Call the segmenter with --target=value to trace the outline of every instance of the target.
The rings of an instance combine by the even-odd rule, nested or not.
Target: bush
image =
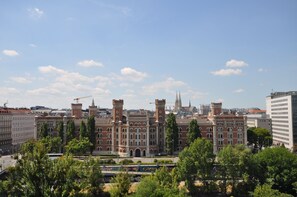
[[[133,164],[133,161],[128,159],[125,159],[119,162],[119,163],[123,165],[126,165]]]
[[[99,160],[99,163],[102,164],[116,164],[116,162],[112,159],[106,159],[104,160]]]

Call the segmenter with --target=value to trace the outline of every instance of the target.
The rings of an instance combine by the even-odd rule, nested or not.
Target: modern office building
[[[284,145],[288,148],[292,150],[297,143],[297,91],[291,91],[287,92],[275,92],[270,95],[266,97],[266,112],[272,120],[272,129],[273,143],[276,145]]]

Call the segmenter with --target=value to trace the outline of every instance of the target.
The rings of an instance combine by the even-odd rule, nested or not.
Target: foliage
[[[51,187],[50,183],[51,181],[50,172],[52,168],[52,164],[47,155],[47,149],[43,143],[39,142],[35,142],[31,141],[29,145],[24,146],[23,150],[26,149],[31,151],[23,155],[22,160],[19,160],[16,166],[9,169],[9,175],[7,181],[7,190],[11,196],[50,196],[51,191]]]
[[[75,138],[69,142],[68,143],[65,147],[67,153],[69,154],[78,155],[82,155],[86,154],[92,144],[90,142],[88,138],[84,138],[80,140],[78,140]]]
[[[80,128],[80,137],[79,135],[80,139],[87,137],[88,137],[86,124],[85,123],[84,121],[81,121]]]
[[[125,159],[119,162],[119,163],[123,165],[133,164],[133,160]]]
[[[44,138],[48,136],[48,124],[46,123],[42,123],[40,127],[39,136],[40,139]]]
[[[49,153],[59,153],[61,148],[62,142],[61,138],[59,137],[53,137],[47,136],[47,137],[40,140],[40,142],[42,142],[47,148]]]
[[[191,121],[189,125],[189,130],[187,134],[187,144],[190,145],[193,141],[199,137],[201,137],[201,134],[198,123],[196,119],[195,119],[191,120]]]
[[[297,195],[297,191],[294,189],[294,185],[297,181],[297,155],[291,153],[288,149],[281,147],[275,147],[271,148],[267,148],[255,155],[255,159],[258,163],[264,177],[264,179],[259,178],[262,185],[266,180],[270,180],[272,183],[272,188],[288,194]]]
[[[83,180],[81,184],[81,187],[85,189],[83,190],[86,190],[88,194],[87,196],[100,196],[103,190],[102,191],[103,181],[103,176],[101,172],[100,163],[98,159],[94,159],[90,157],[88,159],[81,164],[81,169],[82,169],[79,174],[80,174],[80,179]]]
[[[87,121],[87,133],[89,137],[89,141],[93,144],[90,147],[90,151],[92,155],[94,148],[95,150],[96,141],[95,126],[95,118],[94,116],[90,116]]]
[[[9,168],[8,179],[0,184],[0,189],[7,191],[9,196],[85,196],[101,196],[102,192],[102,176],[99,161],[89,158],[83,162],[78,161],[67,155],[54,160],[50,160],[47,155],[48,148],[41,141],[30,141],[27,145],[27,142],[22,148],[22,150],[30,150],[24,154],[23,153],[22,159],[18,161],[17,166]]]
[[[268,147],[272,145],[272,137],[270,133],[267,129],[263,128],[259,128],[253,127],[248,129],[247,132],[248,143],[251,145],[253,145],[254,149],[260,148],[258,149],[261,150],[262,150],[262,147]]]
[[[265,185],[258,185],[255,189],[253,193],[253,196],[256,197],[293,197],[292,195],[284,193],[282,193],[279,191],[271,188],[271,185],[267,184],[263,184]]]
[[[67,143],[73,139],[75,138],[75,125],[73,120],[69,120],[67,123],[66,130],[66,139]]]
[[[178,174],[180,179],[185,181],[185,184],[190,193],[196,193],[196,188],[194,184],[196,179],[201,180],[206,191],[208,190],[207,185],[208,187],[208,180],[211,179],[214,166],[215,155],[213,153],[213,146],[211,142],[205,139],[198,138],[188,147],[185,148],[179,155],[179,160],[177,164],[177,168]]]
[[[130,176],[128,173],[129,172],[122,172],[118,174],[117,173],[116,177],[112,178],[111,183],[113,183],[113,184],[110,190],[110,193],[112,197],[123,197],[127,196],[131,185]]]
[[[162,168],[157,170],[154,175],[144,177],[140,182],[137,188],[136,192],[134,196],[139,197],[146,196],[157,197],[161,197],[165,196],[169,197],[173,196],[174,197],[178,197],[186,196],[185,191],[183,190],[179,190],[176,178],[173,171],[170,174],[165,166]]]
[[[64,125],[63,121],[59,121],[57,124],[57,128],[58,134],[61,139],[62,144],[64,141]]]
[[[251,150],[246,148],[242,145],[238,145],[234,147],[231,146],[231,145],[227,145],[229,146],[224,147],[218,154],[217,158],[219,166],[219,173],[221,177],[223,180],[223,191],[225,191],[226,187],[226,182],[227,180],[231,180],[232,190],[233,194],[237,186],[238,179],[243,180],[244,180],[245,173],[247,173],[250,166],[248,165],[250,160],[252,156]]]
[[[176,118],[174,114],[172,113],[170,113],[167,118],[166,123],[166,150],[167,154],[168,154],[172,155],[174,151],[177,151],[178,149],[179,144],[178,143],[178,127],[176,122]]]

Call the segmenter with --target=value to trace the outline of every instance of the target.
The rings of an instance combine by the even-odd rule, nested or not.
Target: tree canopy
[[[178,127],[176,122],[176,118],[174,114],[172,113],[170,113],[167,118],[166,123],[166,152],[171,155],[173,154],[173,152],[178,150],[179,143],[178,138]]]
[[[94,116],[90,116],[87,121],[87,134],[92,145],[90,146],[90,150],[91,154],[92,154],[95,148],[96,142],[95,124],[95,118]]]
[[[253,146],[254,150],[255,149],[259,148],[259,150],[262,150],[263,147],[268,147],[272,145],[272,136],[268,130],[264,128],[260,128],[252,127],[254,128],[249,128],[247,131],[247,139],[249,144]]]
[[[73,120],[69,120],[67,123],[66,132],[66,139],[67,143],[70,141],[74,138],[75,138],[75,125]]]
[[[213,146],[211,142],[205,139],[198,138],[182,151],[179,155],[179,160],[177,164],[177,171],[179,175],[180,180],[184,180],[187,188],[191,193],[195,193],[196,188],[194,184],[196,179],[201,180],[207,191],[208,181],[206,180],[210,180],[212,176],[212,172],[214,165],[215,156],[213,153]]]
[[[188,146],[190,144],[199,137],[201,137],[201,134],[198,123],[196,119],[195,119],[191,120],[191,121],[189,125],[189,129],[187,135],[187,142]]]
[[[268,180],[272,180],[272,189],[276,189],[281,192],[288,193],[293,195],[297,195],[297,191],[293,188],[296,187],[297,179],[297,154],[291,153],[288,149],[281,147],[275,147],[271,148],[267,148],[260,152],[254,156],[265,178],[259,180],[263,183]]]

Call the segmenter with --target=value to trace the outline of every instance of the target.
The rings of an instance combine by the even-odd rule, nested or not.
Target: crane
[[[80,97],[72,99],[76,101],[77,104],[81,98],[82,99],[92,97],[91,95],[88,96]]]

